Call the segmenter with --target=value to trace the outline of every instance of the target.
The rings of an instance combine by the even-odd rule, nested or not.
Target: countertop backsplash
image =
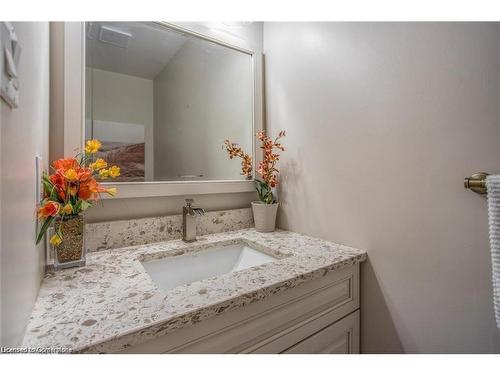
[[[92,223],[85,224],[85,245],[87,252],[92,252],[117,248],[147,244],[178,239],[182,238],[182,215],[167,216],[126,220]],[[200,236],[210,234],[245,229],[253,227],[253,218],[251,208],[207,212],[205,215],[197,218],[197,232]]]

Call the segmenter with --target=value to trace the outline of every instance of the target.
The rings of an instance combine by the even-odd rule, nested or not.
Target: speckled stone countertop
[[[325,276],[328,272],[366,260],[365,251],[290,232],[257,233],[253,228],[236,231],[199,236],[199,242],[187,244],[179,240],[92,253],[87,258],[87,266],[48,273],[43,282],[23,342],[23,346],[38,347],[67,347],[73,352],[113,352],[166,334],[180,328],[262,299],[315,278]],[[229,244],[244,242],[279,259],[273,262],[181,286],[165,291],[159,289],[142,266],[141,261],[179,255],[202,250],[221,244]]]

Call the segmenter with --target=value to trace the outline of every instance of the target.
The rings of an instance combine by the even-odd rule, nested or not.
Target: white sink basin
[[[278,259],[250,247],[244,243],[222,245],[212,247],[208,249],[177,256],[166,257],[161,259],[151,260],[142,262],[142,264],[152,279],[160,289],[167,290],[171,289],[177,286],[249,268],[255,266],[271,262]]]

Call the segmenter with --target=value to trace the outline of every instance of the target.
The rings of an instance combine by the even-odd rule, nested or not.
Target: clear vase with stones
[[[51,245],[53,251],[54,261],[54,266],[55,270],[86,265],[85,264],[84,228],[84,216],[81,214],[59,217],[54,221],[53,233],[59,231],[62,235],[62,240],[60,244],[56,245]]]

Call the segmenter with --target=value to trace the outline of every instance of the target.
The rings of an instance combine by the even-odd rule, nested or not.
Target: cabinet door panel
[[[283,352],[289,354],[344,354],[359,353],[359,310],[349,315],[337,322],[325,328],[320,331],[296,344]]]

